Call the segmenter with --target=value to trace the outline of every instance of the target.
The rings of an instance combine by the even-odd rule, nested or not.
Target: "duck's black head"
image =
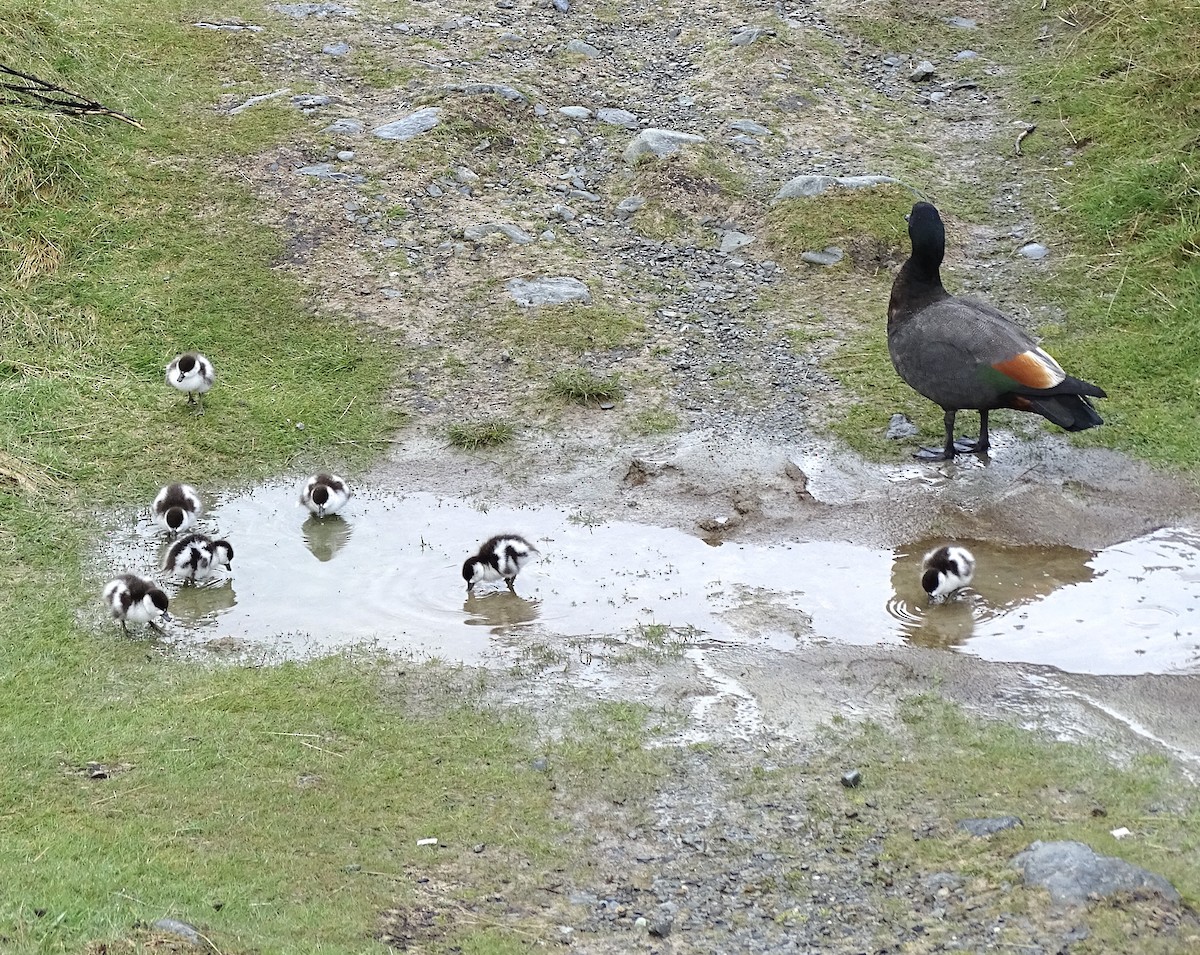
[[[923,588],[928,595],[932,595],[939,585],[941,581],[941,572],[937,569],[932,568],[925,570],[922,579],[922,584]]]
[[[182,374],[186,374],[191,372],[195,368],[197,363],[195,355],[189,354],[185,354],[180,357],[177,367]]]
[[[163,613],[168,612],[168,597],[162,590],[155,587],[149,591],[148,595],[152,603],[156,609]]]
[[[908,229],[912,245],[912,257],[926,272],[937,272],[943,259],[945,248],[945,229],[938,211],[930,202],[919,202],[914,204],[908,218]]]
[[[478,557],[471,557],[466,560],[462,569],[462,575],[467,584],[469,589],[473,586],[476,568],[481,562]]]
[[[166,513],[165,518],[167,526],[172,530],[177,532],[183,524],[185,519],[185,513],[183,509],[179,507],[171,507]]]
[[[328,486],[324,484],[318,484],[313,489],[311,495],[313,502],[320,506],[324,506],[329,502],[330,496],[330,490]]]

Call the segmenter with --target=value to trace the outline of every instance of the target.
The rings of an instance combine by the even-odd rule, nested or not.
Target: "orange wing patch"
[[[1027,388],[1042,389],[1050,388],[1061,382],[1065,376],[1062,370],[1052,358],[1044,352],[1029,350],[1003,361],[994,363],[991,367]]]

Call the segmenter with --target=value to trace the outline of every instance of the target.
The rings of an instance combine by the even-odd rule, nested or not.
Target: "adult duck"
[[[945,441],[943,448],[923,448],[914,456],[928,460],[952,459],[956,453],[983,453],[989,448],[988,415],[992,409],[1005,408],[1038,414],[1068,431],[1081,431],[1104,423],[1086,396],[1107,397],[1100,387],[1066,374],[1059,364],[1007,315],[986,303],[950,295],[941,283],[940,270],[945,248],[945,230],[939,214],[933,204],[917,202],[907,220],[913,252],[894,279],[888,310],[888,347],[894,367],[904,382],[944,409]],[[954,439],[955,416],[959,410],[977,410],[981,416],[978,440]]]

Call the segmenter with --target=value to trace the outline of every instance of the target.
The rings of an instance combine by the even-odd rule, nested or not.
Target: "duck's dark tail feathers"
[[[1069,432],[1082,431],[1103,424],[1103,420],[1086,397],[1076,394],[1065,394],[1049,396],[1023,396],[1018,400],[1025,406],[1020,410],[1027,410],[1042,416]]]

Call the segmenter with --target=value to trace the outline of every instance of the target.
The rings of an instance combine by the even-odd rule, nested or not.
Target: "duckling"
[[[484,542],[477,553],[466,560],[462,569],[462,575],[467,584],[467,590],[470,594],[477,583],[504,579],[509,590],[515,593],[514,581],[521,569],[540,553],[523,537],[513,534],[495,535]]]
[[[201,498],[192,486],[180,483],[166,485],[159,491],[152,504],[152,520],[172,536],[190,529],[203,509]]]
[[[190,534],[175,542],[168,551],[164,563],[164,570],[191,581],[202,580],[210,576],[220,567],[230,570],[233,557],[233,549],[227,540],[214,540],[202,534]]]
[[[167,596],[152,580],[130,573],[125,573],[110,581],[103,590],[103,598],[110,608],[114,618],[119,621],[124,632],[128,633],[127,621],[142,622],[161,632],[163,628],[158,621],[170,621]]]
[[[300,501],[315,517],[320,518],[337,513],[348,501],[353,494],[343,478],[333,474],[319,473],[309,478],[302,491]]]
[[[970,551],[963,547],[955,545],[945,545],[927,553],[924,557],[922,567],[922,586],[929,596],[930,603],[941,603],[957,591],[967,586],[973,578],[976,562]]]
[[[203,414],[202,396],[212,388],[215,380],[215,374],[211,363],[204,355],[197,353],[185,353],[176,356],[166,367],[166,382],[173,387],[188,394],[188,403],[198,403],[198,414]]]
[[[942,284],[940,273],[945,247],[945,229],[937,209],[931,203],[917,202],[908,217],[912,254],[895,277],[888,306],[888,339],[891,358],[898,375],[915,390],[944,409],[945,440],[941,447],[921,449],[915,456],[924,460],[951,460],[958,453],[985,453],[989,448],[989,411],[1005,408],[1037,414],[1071,433],[1102,425],[1103,421],[1088,399],[1107,397],[1103,388],[1071,376],[1010,317],[986,303],[951,295]],[[956,412],[968,409],[980,412],[980,430],[977,440],[954,439]]]

